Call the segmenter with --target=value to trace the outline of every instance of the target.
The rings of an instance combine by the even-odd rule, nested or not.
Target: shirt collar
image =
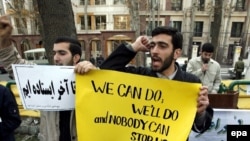
[[[175,72],[169,76],[166,76],[158,72],[155,74],[160,78],[162,78],[172,80],[175,76],[178,70],[178,68],[175,64]]]

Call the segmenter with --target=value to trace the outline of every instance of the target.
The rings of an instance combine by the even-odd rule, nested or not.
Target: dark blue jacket
[[[1,117],[0,124],[0,141],[15,141],[14,132],[14,131],[21,123],[21,119],[19,113],[18,107],[14,96],[12,92],[7,88],[1,85],[0,86],[0,119]]]

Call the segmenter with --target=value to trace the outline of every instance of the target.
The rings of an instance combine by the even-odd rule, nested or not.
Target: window
[[[182,22],[180,21],[173,21],[173,27],[175,28],[180,32],[181,32],[182,26]]]
[[[172,10],[174,10],[178,11],[182,10],[182,0],[171,0]]]
[[[125,0],[114,0],[114,5],[116,5],[125,4]]]
[[[86,44],[84,40],[79,40],[80,44],[81,44],[82,52],[81,60],[85,60],[86,59],[85,56],[86,45],[84,44]]]
[[[81,18],[81,30],[91,30],[91,17],[89,14],[87,17],[87,22],[88,26],[87,24],[88,29],[85,29],[85,20],[84,16],[79,17]]]
[[[244,10],[245,0],[237,0],[235,7],[235,11],[243,11]]]
[[[158,10],[158,3],[156,3],[160,1],[152,0],[148,0],[148,3],[150,7],[150,9]]]
[[[195,22],[194,32],[194,36],[197,37],[202,37],[203,29],[203,22]]]
[[[98,59],[97,58],[101,53],[102,55],[102,50],[101,41],[97,39],[95,39],[91,41],[90,48],[90,52],[93,56],[95,59],[96,64]]]
[[[233,22],[232,24],[231,33],[231,37],[240,37],[242,32],[243,24],[243,22]]]
[[[89,15],[87,16],[88,30],[101,30],[106,29],[106,16],[104,15]],[[85,27],[85,21],[84,16],[79,17],[81,18],[81,30],[86,30]]]
[[[197,10],[200,11],[204,11],[205,9],[205,0],[199,0],[198,2],[198,6]]]
[[[102,16],[104,15],[100,16],[95,16],[96,29],[98,30],[102,29],[106,29],[106,16]]]
[[[105,5],[106,4],[106,0],[95,0],[95,5]]]
[[[155,21],[155,25],[153,27],[153,21],[147,21],[147,35],[151,36],[152,31],[155,27],[160,26],[162,26],[162,21]]]
[[[80,5],[85,5],[85,0],[80,0],[80,4],[79,2]],[[90,0],[86,0],[88,1],[88,5],[90,5]]]
[[[114,29],[121,29],[126,30],[130,29],[130,23],[129,16],[125,15],[126,16],[119,15],[115,15],[114,18]]]

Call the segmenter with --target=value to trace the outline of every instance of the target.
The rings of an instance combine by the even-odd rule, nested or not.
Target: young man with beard
[[[73,141],[77,140],[74,110],[70,111],[41,111],[40,120],[40,130],[39,137],[40,141]],[[7,17],[3,16],[4,17],[0,17],[0,32],[0,58],[1,62],[5,67],[10,74],[13,74],[11,64],[35,64],[33,63],[21,58],[17,51],[15,46],[12,43],[10,37],[11,37],[12,27]],[[77,64],[80,60],[82,54],[81,45],[78,40],[70,37],[58,37],[54,43],[53,49],[54,57],[54,64],[57,65],[72,66]]]
[[[196,83],[200,83],[199,78],[189,73],[182,71],[176,60],[181,56],[182,50],[183,39],[182,34],[175,29],[171,27],[156,27],[152,32],[152,39],[150,43],[146,36],[142,36],[138,37],[134,43],[130,44],[122,44],[101,64],[99,68],[102,69],[116,70],[126,72],[143,75],[157,77],[163,79],[168,79],[187,82]],[[197,132],[204,132],[210,127],[213,115],[213,109],[209,107],[209,103],[206,86],[202,86],[198,95],[197,104],[197,111],[195,119],[193,125],[192,129]],[[141,67],[132,67],[134,66],[126,67],[126,66],[135,56],[138,51],[144,51],[142,52],[150,51],[152,63],[151,64],[151,68]],[[76,71],[81,73],[85,73],[93,69],[98,69],[88,61],[84,61],[76,65],[75,70]]]
[[[197,57],[191,59],[188,63],[187,68],[187,72],[189,72],[199,77],[203,85],[208,87],[208,93],[215,94],[218,92],[221,82],[220,65],[214,60],[212,58],[214,50],[214,46],[210,43],[206,43],[202,45],[201,50],[201,55]]]

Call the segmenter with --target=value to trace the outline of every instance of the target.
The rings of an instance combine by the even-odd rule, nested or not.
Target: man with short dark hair
[[[187,72],[189,72],[199,77],[202,82],[203,85],[208,87],[208,92],[211,93],[215,94],[218,92],[220,84],[221,84],[221,80],[220,67],[219,63],[212,59],[213,54],[214,50],[214,46],[210,43],[205,43],[201,48],[201,55],[197,57],[191,59],[188,63],[187,68]]]
[[[39,137],[40,141],[76,141],[77,139],[76,131],[75,116],[74,110],[68,110],[66,111],[41,111],[40,121],[40,130]],[[54,60],[54,65],[72,66],[76,65],[80,61],[82,53],[81,46],[80,42],[76,39],[72,37],[68,37],[58,37],[55,41],[53,46]],[[33,63],[21,58],[16,48],[12,43],[10,39],[12,28],[11,24],[7,17],[0,17],[0,24],[4,25],[3,28],[0,28],[0,59],[2,63],[7,69],[10,74],[12,73],[12,69],[11,64],[35,64]]]

